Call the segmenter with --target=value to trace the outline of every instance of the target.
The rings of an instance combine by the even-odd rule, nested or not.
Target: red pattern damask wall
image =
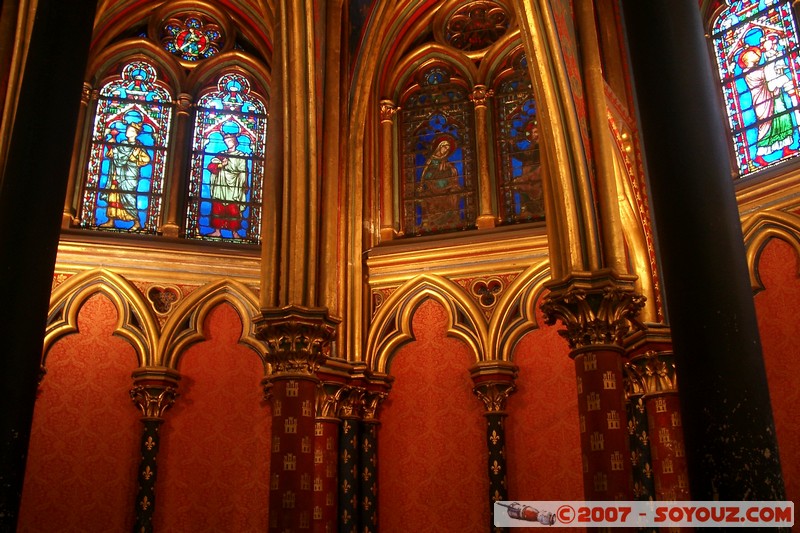
[[[797,407],[800,403],[800,388],[796,385],[800,371],[800,319],[800,280],[798,276],[798,259],[792,247],[782,239],[772,239],[767,243],[759,258],[758,271],[765,290],[756,294],[755,301],[763,352],[769,384],[782,467],[788,500],[800,502],[800,427],[797,421]]]
[[[486,463],[485,422],[483,406],[471,391],[473,386],[469,371],[475,360],[471,351],[462,341],[446,337],[447,317],[445,308],[429,299],[416,310],[412,323],[415,340],[400,349],[390,363],[389,372],[395,379],[391,392],[381,408],[378,441],[379,467],[379,524],[381,533],[404,533],[413,531],[466,532],[484,533],[490,520],[487,499],[488,477]]]
[[[136,473],[141,425],[138,411],[132,403],[128,392],[132,385],[131,372],[139,366],[133,349],[123,338],[113,337],[117,314],[111,301],[99,293],[87,299],[78,316],[79,333],[65,337],[54,344],[46,360],[47,374],[41,386],[35,408],[18,532],[69,532],[84,533],[118,531],[130,531],[133,526],[133,504],[136,494]]]
[[[506,427],[509,476],[509,498],[520,500],[583,500],[583,487],[575,369],[566,340],[557,334],[560,325],[545,326],[525,334],[514,350],[514,362],[519,368],[517,391],[508,402],[508,416]],[[537,324],[544,323],[537,303]]]
[[[176,402],[166,414],[161,430],[160,468],[157,489],[158,508],[154,518],[154,529],[161,532],[191,532],[237,533],[266,531],[268,522],[269,461],[271,427],[271,409],[264,403],[260,381],[264,374],[261,360],[253,350],[237,343],[243,325],[232,305],[222,304],[212,309],[205,321],[206,340],[189,348],[182,357],[178,367],[182,377]]]

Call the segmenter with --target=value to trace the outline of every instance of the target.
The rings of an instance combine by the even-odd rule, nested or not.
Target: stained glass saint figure
[[[155,68],[147,63],[138,60],[123,67],[121,77],[105,85],[100,91],[96,112],[87,175],[83,191],[81,214],[81,226],[117,231],[156,233],[161,210],[161,194],[166,155],[164,142],[169,133],[171,110],[168,91],[158,83]]]
[[[215,91],[208,92],[200,98],[195,122],[193,160],[189,188],[189,205],[186,224],[186,237],[214,240],[257,243],[259,239],[261,212],[261,181],[263,174],[263,152],[266,140],[266,108],[263,102],[250,91],[249,81],[239,73],[222,75]]]
[[[715,22],[712,35],[735,148],[737,163],[741,177],[789,159],[800,154],[798,99],[798,73],[797,34],[791,4],[777,0],[759,1],[734,1]]]

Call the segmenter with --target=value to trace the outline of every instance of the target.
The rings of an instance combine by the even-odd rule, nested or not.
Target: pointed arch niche
[[[425,530],[479,532],[484,530],[489,518],[484,494],[488,481],[485,465],[485,423],[482,404],[472,392],[473,383],[468,369],[475,363],[475,356],[469,346],[457,338],[448,337],[451,319],[448,311],[437,298],[426,297],[416,306],[410,319],[413,339],[398,349],[386,370],[395,378],[391,392],[381,409],[381,428],[378,434],[379,463],[378,474],[381,485],[379,493],[379,529],[387,531],[421,531]]]

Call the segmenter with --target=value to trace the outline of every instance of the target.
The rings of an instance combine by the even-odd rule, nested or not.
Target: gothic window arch
[[[798,55],[798,38],[795,14],[789,0],[738,0],[729,2],[711,23],[711,41],[718,69],[731,136],[735,163],[739,177],[745,177],[800,156],[800,112],[798,98],[798,88],[800,77],[800,59]]]
[[[413,49],[390,52],[382,71],[378,111],[379,133],[380,238],[384,240],[542,221],[544,213],[538,133],[539,117],[525,53],[514,19],[514,12],[504,0],[478,0],[467,2],[449,0],[433,7],[417,22],[409,21],[408,34],[415,34]]]
[[[495,130],[496,140],[493,144],[496,150],[498,215],[500,224],[544,220],[544,207],[541,172],[542,165],[539,142],[538,110],[529,74],[526,55],[521,47],[508,55],[504,67],[493,82]]]
[[[143,21],[137,37],[111,42],[99,51],[92,67],[107,74],[102,82],[88,83],[96,88],[87,106],[86,131],[81,133],[89,149],[80,152],[79,174],[69,177],[77,191],[66,200],[76,216],[68,222],[84,229],[121,234],[159,235],[182,239],[240,244],[259,244],[261,227],[261,195],[267,127],[268,90],[265,62],[248,42],[239,43],[236,25],[219,9],[201,4],[187,8],[184,4],[168,4]]]
[[[82,198],[81,224],[85,227],[93,227],[124,231],[128,230],[155,233],[161,213],[162,203],[162,188],[166,166],[166,153],[171,131],[172,97],[168,88],[160,81],[156,67],[147,60],[134,59],[125,64],[117,77],[103,84],[99,91],[89,150],[89,163]]]
[[[197,100],[192,143],[192,159],[189,182],[188,205],[186,216],[186,236],[190,238],[229,239],[258,242],[261,218],[261,178],[264,172],[264,151],[266,143],[266,101],[252,90],[250,80],[239,72],[229,72],[220,76],[215,87],[206,90]]]
[[[468,85],[452,66],[440,61],[432,61],[418,69],[403,91],[399,114],[402,203],[402,217],[404,230],[407,235],[417,235],[467,229],[474,226],[477,215],[474,127]]]

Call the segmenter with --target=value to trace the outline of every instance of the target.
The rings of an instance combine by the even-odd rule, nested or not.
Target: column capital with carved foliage
[[[622,349],[625,337],[633,330],[645,327],[637,318],[647,299],[635,291],[634,284],[636,276],[618,275],[610,270],[602,270],[591,273],[575,273],[565,280],[549,284],[550,293],[544,299],[541,308],[547,324],[552,326],[559,319],[566,328],[557,332],[568,341],[571,350],[596,346],[615,347]]]
[[[266,343],[267,349],[265,358],[272,368],[270,378],[285,377],[317,379],[314,375],[321,364],[325,362],[330,350],[330,344],[335,334],[336,327],[340,320],[329,315],[327,309],[288,306],[281,308],[262,309],[262,315],[255,321],[257,337]]]
[[[474,86],[472,92],[469,96],[473,102],[475,106],[487,106],[487,99],[494,95],[494,91],[488,88],[484,85],[479,84]]]
[[[635,388],[641,391],[642,395],[649,396],[678,392],[675,361],[673,352],[657,352],[652,350],[634,357],[624,365],[629,379],[636,382]]]
[[[394,102],[388,99],[384,99],[379,102],[379,114],[381,122],[393,122],[396,114],[400,109],[399,107],[394,104]]]
[[[167,409],[171,407],[178,395],[177,389],[180,378],[179,374],[173,370],[165,367],[142,367],[133,372],[134,384],[130,391],[131,398],[135,405],[141,412],[144,419],[152,419],[161,420]]]
[[[484,404],[487,413],[504,413],[508,397],[516,391],[515,379],[518,373],[518,366],[504,361],[488,361],[477,364],[469,370],[474,383],[473,392]]]

